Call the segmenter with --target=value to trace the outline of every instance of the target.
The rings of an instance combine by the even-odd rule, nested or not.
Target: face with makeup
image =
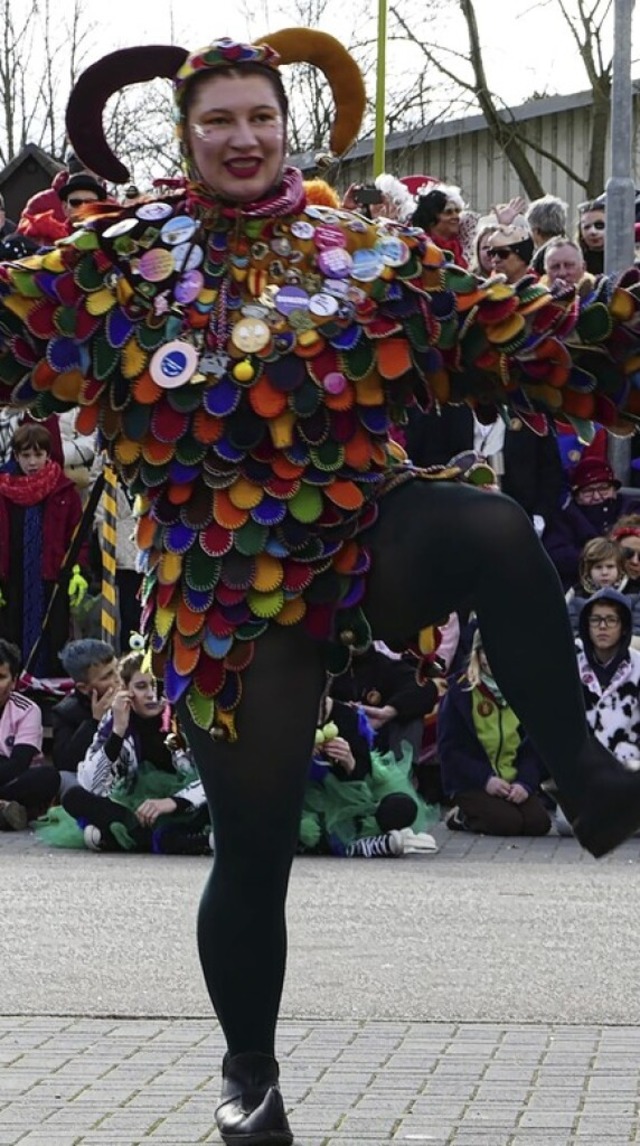
[[[605,212],[599,209],[585,211],[580,217],[580,233],[585,246],[590,250],[601,250],[604,248],[605,236]]]
[[[251,202],[264,196],[280,182],[283,169],[285,145],[285,122],[282,108],[274,85],[267,76],[253,73],[245,76],[233,72],[220,75],[213,73],[198,81],[188,108],[186,127],[190,155],[201,179],[220,197],[233,202]]]

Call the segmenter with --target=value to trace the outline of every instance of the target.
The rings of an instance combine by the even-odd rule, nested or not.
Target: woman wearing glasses
[[[598,457],[587,456],[582,458],[570,474],[570,494],[565,502],[549,519],[544,537],[544,544],[560,576],[566,591],[578,581],[580,554],[585,544],[591,539],[608,535],[623,514],[632,512],[640,506],[637,501],[620,493],[620,483],[616,478],[608,462]]]
[[[413,225],[422,228],[439,248],[450,253],[456,265],[466,268],[468,264],[464,254],[460,237],[460,226],[461,216],[464,209],[464,203],[459,187],[438,184],[428,190],[426,194],[418,194],[418,204],[412,219]]]
[[[509,284],[514,285],[528,275],[535,275],[530,266],[534,251],[534,242],[529,232],[525,227],[500,225],[491,235],[487,250],[492,275],[503,275]]]
[[[578,210],[579,218],[577,240],[584,255],[586,270],[593,274],[602,274],[604,270],[605,222],[605,203],[604,198],[600,198],[579,205]]]

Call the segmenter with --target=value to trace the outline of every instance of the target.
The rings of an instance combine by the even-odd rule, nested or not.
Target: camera
[[[356,203],[361,206],[370,206],[376,204],[381,204],[383,201],[383,193],[374,185],[357,187],[353,192],[353,198]]]

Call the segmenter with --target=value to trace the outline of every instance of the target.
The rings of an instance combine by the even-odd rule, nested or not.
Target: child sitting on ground
[[[550,818],[537,793],[541,778],[541,762],[512,709],[508,705],[494,678],[482,644],[480,632],[476,629],[467,670],[460,679],[452,681],[439,710],[437,744],[444,790],[455,805],[445,819],[450,830],[469,831],[496,836],[545,835],[551,827]]]
[[[151,673],[143,669],[143,653],[134,652],[123,657],[119,663],[121,686],[115,694],[110,709],[101,721],[90,747],[78,768],[78,785],[68,789],[63,796],[63,808],[82,826],[85,846],[96,851],[132,850],[177,854],[210,854],[208,809],[203,790],[188,753],[176,746],[175,738],[169,737],[168,708],[157,695],[157,683]]]
[[[624,569],[622,551],[617,541],[606,537],[597,537],[587,541],[581,553],[579,564],[579,583],[567,591],[566,598],[570,620],[574,634],[578,635],[580,615],[585,604],[595,593],[604,588],[613,588],[620,592],[624,591],[627,580]]]
[[[425,826],[437,819],[437,810],[428,807],[413,786],[410,775],[412,759],[411,746],[406,744],[399,759],[392,750],[382,755],[372,749],[374,731],[361,705],[342,703],[327,695],[321,703],[314,755],[305,794],[300,831],[300,852],[371,858],[437,851],[434,839],[424,831]]]

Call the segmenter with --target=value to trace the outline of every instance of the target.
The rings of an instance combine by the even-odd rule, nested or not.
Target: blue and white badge
[[[171,253],[174,266],[177,271],[182,272],[189,272],[198,268],[203,260],[203,250],[198,246],[194,246],[187,241],[187,242],[173,246]]]
[[[160,232],[162,240],[168,245],[175,246],[189,241],[192,237],[196,229],[197,224],[194,220],[187,216],[175,216],[164,224]]]
[[[145,221],[154,222],[160,221],[167,218],[172,212],[172,207],[166,202],[159,201],[155,202],[146,203],[139,207],[136,213],[137,218]]]
[[[195,372],[198,364],[198,355],[195,349],[191,344],[178,340],[174,340],[159,348],[152,357],[149,368],[151,376],[158,386],[167,389],[177,388],[189,380]]]

